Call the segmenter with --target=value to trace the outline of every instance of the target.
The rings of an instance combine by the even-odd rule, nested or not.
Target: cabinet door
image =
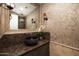
[[[10,19],[9,13],[10,15],[9,9],[5,8],[1,6],[0,7],[0,36],[3,35],[7,30],[8,32],[9,26],[9,17]]]
[[[35,49],[29,52],[22,55],[23,56],[49,56],[49,43],[46,44]]]
[[[5,12],[5,31],[8,31],[10,26],[10,13],[9,9],[6,9]]]
[[[6,27],[4,26],[5,22],[3,21],[5,21],[5,17],[3,16],[5,12],[4,13],[4,8],[2,7],[0,7],[0,36],[2,36],[5,30],[4,28]]]
[[[6,28],[7,24],[6,24],[8,21],[6,16],[8,16],[7,9],[8,8],[1,7],[1,32],[4,33],[6,32]]]
[[[5,8],[2,7],[1,10],[2,11],[1,18],[1,23],[2,33],[6,32],[5,31],[5,12],[6,14],[5,10],[6,12]]]

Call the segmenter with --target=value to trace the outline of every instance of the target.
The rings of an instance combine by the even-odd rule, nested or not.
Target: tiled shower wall
[[[51,52],[52,52],[51,55],[55,55],[54,54],[52,51],[57,51],[52,49],[57,47],[55,45],[57,44],[52,43],[55,42],[66,45],[72,47],[79,49],[79,4],[66,3],[68,4],[64,3],[63,4],[61,3],[56,3],[58,4],[52,3],[53,4],[49,3],[51,4],[48,3],[46,4],[42,4],[41,7],[41,15],[43,15],[43,13],[46,13],[48,17],[48,20],[47,27],[46,31],[49,31],[51,34],[51,41],[53,41],[51,44],[52,44],[51,49],[50,53]],[[64,53],[61,53],[60,51],[61,55],[65,55],[65,54],[68,55],[74,55],[72,54],[66,54],[67,52],[67,48],[66,50],[65,48],[65,53],[63,54]],[[41,19],[43,22],[43,16],[40,17],[42,17]],[[79,55],[78,52],[79,54],[79,51],[77,51],[78,53],[76,54]],[[57,53],[59,52],[56,52],[55,54],[58,55]],[[62,49],[65,47],[61,47]],[[58,48],[58,49],[62,50],[59,48]],[[69,49],[70,51],[72,50],[70,49]],[[70,52],[68,52],[68,53],[72,53]]]

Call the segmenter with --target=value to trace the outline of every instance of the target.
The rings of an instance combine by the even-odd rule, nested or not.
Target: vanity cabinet
[[[49,56],[49,43],[47,43],[37,48],[30,51],[23,54],[22,56]]]
[[[0,4],[0,36],[5,32],[9,30],[9,26],[10,16],[10,9],[8,8],[7,7],[5,4]]]

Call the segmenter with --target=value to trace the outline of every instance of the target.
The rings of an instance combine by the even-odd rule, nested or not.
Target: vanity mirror
[[[43,23],[42,20],[44,19],[39,19],[43,16],[39,15],[41,14],[40,4],[38,3],[14,3],[6,4],[8,3],[4,3],[0,4],[0,13],[1,11],[0,16],[0,37],[2,37],[4,33],[5,34],[12,33],[10,34],[16,33],[20,33],[35,32],[39,32],[43,30],[43,28],[44,30],[46,26],[43,24],[41,23]],[[45,14],[45,17],[42,17],[46,20],[49,18],[47,18],[47,14]]]
[[[11,11],[10,19],[10,23],[8,24],[10,24],[9,29],[10,31],[23,30],[33,30],[33,31],[37,29],[39,25],[40,17],[39,19],[40,12],[40,8],[39,10],[40,6],[39,4],[31,3],[14,3],[15,6],[14,7]],[[34,23],[32,22],[34,21]],[[32,20],[33,18],[33,21]]]

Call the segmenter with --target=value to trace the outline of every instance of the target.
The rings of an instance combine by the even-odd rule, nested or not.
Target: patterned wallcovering
[[[46,14],[47,12],[48,20],[49,18],[47,26],[49,27],[45,30],[50,31],[51,35],[51,42],[53,39],[53,41],[61,43],[67,45],[72,46],[78,48],[79,48],[79,4],[70,4],[72,3],[68,4],[69,3],[65,4],[64,3],[62,4],[63,3],[59,4],[61,3],[57,4],[59,3],[55,4],[51,3],[53,4],[44,4],[40,7],[43,8],[41,10],[43,15],[44,11]]]

